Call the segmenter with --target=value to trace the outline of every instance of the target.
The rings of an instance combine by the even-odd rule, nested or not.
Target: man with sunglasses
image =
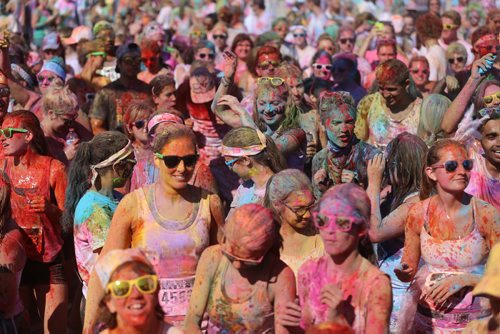
[[[458,37],[458,31],[461,26],[461,16],[457,11],[453,10],[449,10],[444,13],[441,18],[443,25],[443,29],[441,35],[441,37],[438,41],[439,45],[446,51],[449,45],[454,42],[457,42],[463,45],[467,51],[467,60],[466,64],[469,65],[473,62],[474,56],[472,52],[472,46],[464,40]]]
[[[134,100],[144,100],[149,99],[151,90],[149,85],[138,79],[138,75],[140,71],[141,59],[141,51],[138,45],[134,43],[126,43],[118,48],[116,52],[117,60],[116,71],[120,74],[120,78],[110,83],[98,92],[93,102],[90,112],[91,125],[93,133],[96,134],[108,130],[123,130],[123,116],[125,112],[125,108]]]

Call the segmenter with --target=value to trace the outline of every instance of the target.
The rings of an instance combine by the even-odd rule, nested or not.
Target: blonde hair
[[[420,114],[420,118],[417,133],[420,138],[423,139],[427,146],[431,146],[436,140],[444,136],[441,126],[444,114],[451,104],[451,100],[440,94],[430,94],[423,99]]]
[[[52,86],[42,98],[42,104],[44,113],[48,113],[49,110],[53,110],[57,114],[73,113],[73,112],[78,106],[78,99],[76,95],[70,90],[69,86],[65,86],[61,87],[57,86]]]

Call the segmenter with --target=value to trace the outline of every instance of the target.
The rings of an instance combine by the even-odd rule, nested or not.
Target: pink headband
[[[151,118],[147,125],[148,134],[150,133],[153,128],[157,125],[161,123],[171,123],[184,124],[183,120],[180,117],[170,113],[162,113],[164,114],[155,115],[155,116]]]
[[[221,154],[224,156],[235,156],[233,157],[251,156],[256,155],[263,151],[266,147],[266,138],[264,134],[260,130],[256,129],[257,134],[261,144],[256,145],[252,145],[244,147],[231,147],[222,145],[221,150]]]

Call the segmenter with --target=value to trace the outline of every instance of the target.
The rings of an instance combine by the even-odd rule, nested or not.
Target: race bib
[[[160,286],[159,298],[160,304],[166,316],[185,316],[187,313],[191,294],[194,286],[195,276],[179,278],[160,278],[159,282]]]

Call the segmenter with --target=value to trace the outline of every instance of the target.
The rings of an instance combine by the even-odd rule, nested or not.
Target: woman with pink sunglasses
[[[298,294],[300,306],[296,303],[288,303],[279,318],[279,323],[285,326],[299,326],[305,330],[315,324],[327,322],[333,322],[351,327],[355,333],[387,333],[392,302],[390,279],[360,254],[358,248],[360,241],[367,235],[370,216],[370,204],[368,196],[362,188],[352,183],[346,183],[329,189],[323,196],[313,212],[313,220],[324,244],[325,256],[309,260],[302,265],[298,272]]]

